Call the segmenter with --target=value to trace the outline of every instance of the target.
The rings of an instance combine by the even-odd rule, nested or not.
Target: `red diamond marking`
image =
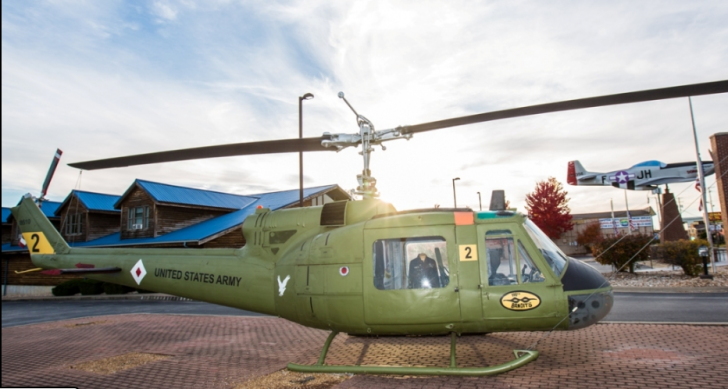
[[[137,268],[135,273],[137,273],[135,274],[139,277],[141,274],[142,273],[141,268]]]

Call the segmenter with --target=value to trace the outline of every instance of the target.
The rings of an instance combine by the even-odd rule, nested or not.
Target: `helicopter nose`
[[[569,330],[580,329],[595,324],[602,319],[607,316],[611,309],[614,301],[613,294],[610,286],[608,291],[585,294],[568,295],[569,311]]]
[[[593,324],[606,317],[612,308],[614,299],[611,285],[596,269],[575,259],[569,259],[569,264],[562,279],[563,288],[568,297],[569,313],[569,330],[584,328]]]

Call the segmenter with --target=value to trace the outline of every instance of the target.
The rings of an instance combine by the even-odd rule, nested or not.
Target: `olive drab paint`
[[[555,273],[548,264],[539,245],[526,231],[524,215],[510,212],[468,212],[438,209],[397,213],[391,205],[378,200],[346,202],[324,210],[329,205],[273,211],[264,208],[247,217],[242,226],[247,245],[239,249],[204,249],[70,248],[30,198],[26,198],[12,210],[30,250],[32,261],[42,269],[68,269],[80,264],[90,269],[87,278],[278,316],[311,327],[353,334],[381,335],[475,333],[561,329],[570,329],[569,308],[585,296],[597,292],[603,302],[599,309],[580,316],[602,318],[611,306],[611,286],[598,277],[579,290],[565,289],[563,284],[580,279],[577,269],[569,273],[569,265]],[[504,248],[486,249],[486,236],[507,234],[514,247],[523,247],[512,254],[510,269],[497,256],[503,256]],[[539,270],[540,277],[536,281],[523,270],[526,255]],[[93,274],[93,268],[121,268],[116,274]],[[499,284],[493,281],[496,270],[502,274]],[[415,283],[411,279],[416,273],[424,277]],[[580,319],[579,326],[594,324]],[[499,260],[502,268],[492,269]]]

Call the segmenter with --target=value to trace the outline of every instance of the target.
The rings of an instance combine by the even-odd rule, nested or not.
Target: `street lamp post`
[[[455,181],[460,180],[460,178],[458,177],[452,179],[453,190],[454,202],[454,208],[457,208],[456,192],[455,189]]]
[[[481,192],[478,191],[477,193],[479,198],[479,208],[481,212],[482,210],[482,205]]]
[[[299,207],[303,207],[304,205],[303,201],[304,197],[303,190],[303,153],[301,150],[299,153]],[[314,95],[310,93],[307,93],[302,96],[299,96],[299,139],[303,139],[302,132],[302,101],[305,100],[313,99]]]

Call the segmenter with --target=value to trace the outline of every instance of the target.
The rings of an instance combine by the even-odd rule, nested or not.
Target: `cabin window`
[[[492,286],[518,284],[516,257],[513,238],[509,230],[496,230],[494,231],[487,231],[485,239],[486,255],[488,267],[488,284]]]
[[[556,275],[559,278],[567,262],[567,257],[556,245],[531,221],[527,219],[524,225],[527,232],[541,253],[548,264]]]
[[[373,245],[374,285],[377,289],[384,290],[407,289],[421,289],[444,288],[449,284],[449,275],[446,240],[442,237],[420,237],[377,240]]]
[[[522,243],[519,240],[518,245],[518,250],[520,262],[521,270],[521,283],[531,283],[544,282],[545,278],[539,269],[534,263],[528,254],[528,253]]]
[[[78,214],[67,215],[67,219],[66,223],[65,230],[66,235],[77,235],[82,233],[83,227],[83,213],[76,213]]]
[[[149,222],[149,214],[150,214],[148,205],[141,207],[132,207],[128,209],[128,230],[143,230],[148,228]]]

